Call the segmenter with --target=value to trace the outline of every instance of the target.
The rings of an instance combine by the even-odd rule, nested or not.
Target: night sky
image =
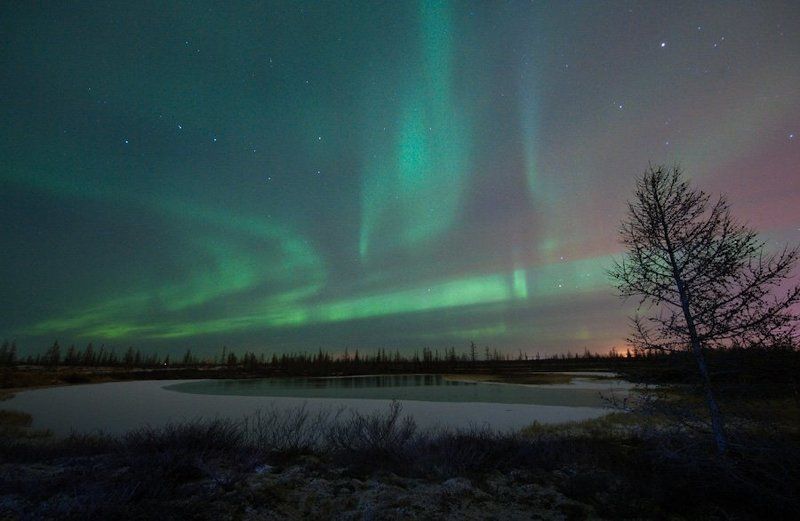
[[[238,350],[285,351],[468,346],[470,340],[511,352],[546,353],[621,348],[628,331],[626,316],[636,304],[618,300],[604,272],[621,250],[615,233],[636,178],[651,162],[682,165],[698,187],[728,194],[734,210],[774,244],[800,241],[800,2],[341,2],[136,2],[4,2],[0,10],[1,115],[0,164],[0,338],[16,339],[22,348],[37,349],[53,341],[215,352],[224,344]]]

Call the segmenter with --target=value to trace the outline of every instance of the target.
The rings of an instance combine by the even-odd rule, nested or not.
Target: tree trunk
[[[680,296],[682,309],[689,333],[692,352],[696,361],[703,385],[706,403],[710,414],[712,431],[718,454],[723,457],[727,450],[727,441],[722,414],[713,392],[707,365],[700,340],[695,326],[694,319],[689,306],[688,297],[682,280],[676,273],[675,277]]]
[[[658,191],[654,180],[653,192],[657,210],[657,216],[661,226],[673,277],[677,287],[682,310],[689,334],[689,338],[692,352],[696,361],[703,385],[706,402],[710,415],[712,431],[718,454],[723,457],[727,450],[727,441],[722,414],[713,392],[708,369],[689,303],[687,290],[676,261],[674,250],[661,204],[658,197]]]
[[[692,342],[692,349],[703,383],[706,402],[710,415],[712,430],[718,454],[722,457],[727,451],[727,438],[725,432],[722,414],[711,387],[710,377],[704,355],[701,346],[695,337]]]
[[[718,454],[723,457],[727,450],[727,441],[722,414],[713,392],[708,369],[701,343],[699,338],[689,304],[688,296],[682,278],[675,272],[675,278],[681,302],[681,306],[690,336],[691,349],[698,367],[704,390],[705,398],[711,421],[712,431]]]

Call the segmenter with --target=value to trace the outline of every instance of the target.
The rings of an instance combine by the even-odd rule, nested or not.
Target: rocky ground
[[[281,467],[260,463],[247,472],[218,467],[201,469],[187,467],[181,483],[164,484],[165,490],[152,492],[153,484],[136,487],[136,468],[116,466],[108,457],[67,459],[55,464],[5,464],[0,467],[0,476],[14,476],[18,491],[5,490],[0,497],[0,519],[138,519],[155,518],[166,519],[275,520],[300,519],[375,520],[425,519],[482,520],[529,520],[599,519],[592,506],[568,498],[555,487],[535,483],[531,475],[520,471],[492,473],[478,480],[461,477],[438,480],[408,478],[385,472],[367,476],[356,477],[343,469],[327,469],[314,457],[300,458],[305,460]],[[49,495],[47,483],[60,491]],[[43,498],[35,492],[41,488]]]
[[[311,476],[301,467],[291,467],[282,472],[261,474],[247,479],[247,486],[255,497],[266,494],[276,499],[275,504],[255,505],[248,508],[243,519],[345,519],[349,520],[364,519],[457,519],[461,520],[480,519],[584,519],[591,515],[591,507],[567,498],[553,488],[525,482],[524,476],[494,474],[478,483],[466,478],[452,478],[437,482],[420,479],[411,479],[389,474],[362,480],[343,476]]]

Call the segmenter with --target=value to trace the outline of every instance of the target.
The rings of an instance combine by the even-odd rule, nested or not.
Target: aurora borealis
[[[0,10],[3,43],[0,237],[2,294],[0,336],[34,347],[58,340],[181,350],[231,348],[278,351],[465,346],[471,341],[505,350],[550,353],[622,346],[629,304],[618,301],[604,273],[620,250],[615,233],[636,176],[652,163],[680,163],[699,187],[728,194],[735,212],[776,244],[800,241],[800,5],[796,2],[418,2],[216,2],[4,3]]]

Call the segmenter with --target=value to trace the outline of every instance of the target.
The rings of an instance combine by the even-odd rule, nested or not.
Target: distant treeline
[[[223,346],[218,355],[198,356],[190,349],[185,351],[182,356],[174,357],[169,354],[145,353],[131,346],[120,353],[103,345],[96,348],[92,342],[82,349],[73,345],[64,348],[56,340],[44,353],[19,356],[16,343],[5,340],[0,347],[0,366],[19,365],[98,367],[134,367],[139,368],[225,366],[245,368],[244,369],[337,366],[377,366],[390,365],[396,367],[436,366],[485,362],[494,362],[550,360],[629,358],[637,355],[628,350],[622,354],[613,348],[607,355],[585,350],[581,353],[565,353],[545,355],[538,353],[531,355],[522,351],[512,355],[488,347],[480,348],[472,342],[466,351],[457,351],[455,347],[440,349],[423,348],[412,353],[401,354],[399,350],[378,349],[367,353],[356,350],[345,349],[342,353],[333,354],[321,349],[314,353],[257,354],[251,351],[240,354]]]
[[[44,368],[111,368],[119,378],[178,377],[208,377],[231,378],[251,376],[312,376],[415,373],[473,373],[502,374],[508,376],[536,371],[613,371],[637,381],[690,382],[693,377],[693,359],[685,352],[670,353],[612,349],[604,354],[589,351],[530,356],[521,351],[513,355],[471,343],[466,350],[459,352],[453,347],[441,350],[426,348],[406,354],[383,349],[367,352],[347,350],[334,354],[321,349],[314,353],[293,353],[272,354],[248,352],[240,354],[224,346],[217,355],[200,357],[188,350],[178,357],[143,352],[130,346],[119,355],[114,349],[88,344],[83,350],[72,345],[65,349],[55,341],[44,353],[19,357],[16,343],[5,341],[0,346],[0,367],[38,366]],[[772,348],[735,346],[730,348],[710,350],[708,354],[710,365],[718,381],[740,382],[757,380],[794,381],[800,372],[800,351],[793,345],[782,348]]]

